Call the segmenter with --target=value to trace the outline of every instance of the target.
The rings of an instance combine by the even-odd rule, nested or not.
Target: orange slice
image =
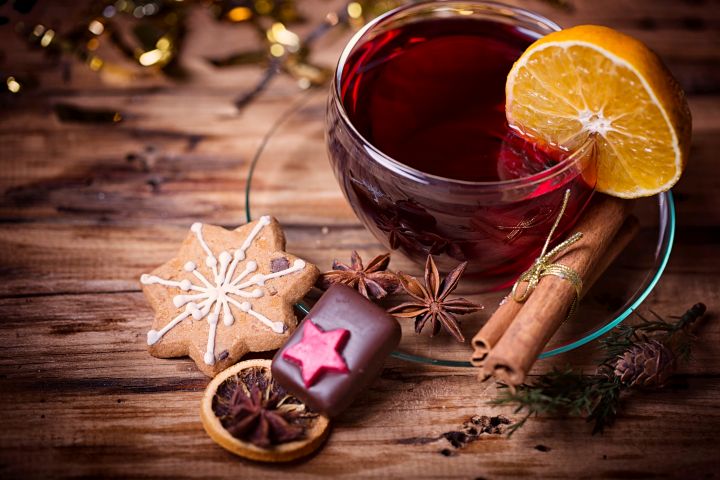
[[[552,33],[532,44],[515,63],[508,76],[506,86],[506,112],[508,123],[532,139],[569,150],[575,149],[593,137],[597,148],[597,190],[617,197],[630,198],[652,195],[669,189],[678,181],[687,161],[691,135],[691,115],[683,91],[655,53],[638,40],[606,27],[583,25]]]
[[[203,426],[210,437],[223,448],[239,456],[257,461],[268,462],[286,462],[308,455],[320,447],[329,433],[329,419],[325,416],[308,411],[304,404],[275,385],[271,377],[271,360],[252,359],[241,362],[219,373],[207,387],[201,403],[201,418]],[[223,422],[229,419],[228,403],[232,401],[235,390],[240,389],[240,393],[250,398],[254,388],[258,389],[265,401],[278,394],[279,401],[270,400],[275,413],[293,412],[290,423],[295,426],[302,426],[304,435],[294,440],[264,447],[243,439],[234,437]]]

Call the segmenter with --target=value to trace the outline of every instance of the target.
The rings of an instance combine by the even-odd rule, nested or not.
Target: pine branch
[[[585,417],[587,421],[593,423],[592,434],[601,433],[615,422],[622,394],[633,388],[633,382],[624,382],[623,369],[630,372],[633,381],[640,378],[632,375],[635,371],[627,368],[636,369],[652,379],[663,373],[672,373],[668,370],[644,372],[646,357],[640,357],[640,365],[617,363],[626,354],[633,358],[658,352],[651,347],[670,353],[663,357],[676,360],[662,364],[664,369],[674,368],[677,361],[688,360],[694,338],[691,330],[695,323],[706,311],[705,305],[698,303],[692,307],[683,315],[674,322],[668,322],[652,311],[654,319],[647,319],[638,314],[641,323],[634,325],[624,325],[617,328],[599,343],[604,353],[596,372],[592,375],[574,371],[570,368],[553,370],[536,378],[534,382],[512,389],[503,384],[499,384],[500,396],[489,403],[496,405],[516,405],[515,413],[526,414],[507,429],[510,436],[524,426],[530,417],[541,415],[564,415]]]
[[[495,405],[518,405],[514,413],[526,412],[526,416],[509,427],[510,435],[522,427],[531,416],[550,415],[587,416],[589,421],[594,421],[596,430],[601,431],[605,425],[611,423],[614,416],[621,386],[619,382],[605,375],[589,375],[577,373],[570,369],[561,370],[555,369],[537,378],[534,383],[522,385],[513,391],[505,385],[499,385],[503,391],[500,397],[490,402]]]

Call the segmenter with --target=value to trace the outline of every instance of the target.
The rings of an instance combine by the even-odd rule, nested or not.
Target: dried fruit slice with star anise
[[[467,266],[467,262],[461,263],[442,280],[432,256],[428,254],[425,270],[425,285],[421,284],[416,278],[402,273],[398,273],[403,289],[413,299],[391,308],[387,311],[396,317],[407,318],[415,318],[415,331],[419,334],[428,323],[432,327],[431,336],[436,336],[443,328],[460,342],[464,342],[465,338],[460,330],[456,315],[468,314],[485,308],[464,298],[448,298],[449,294],[456,288]]]
[[[274,462],[289,461],[306,455],[318,448],[328,434],[329,418],[309,410],[300,400],[289,394],[271,378],[271,360],[248,360],[237,364],[218,374],[208,386],[202,401],[201,416],[204,428],[211,438],[224,448],[237,455],[255,460]]]

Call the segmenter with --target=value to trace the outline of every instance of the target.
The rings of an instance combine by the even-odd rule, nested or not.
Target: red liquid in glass
[[[530,176],[556,165],[564,156],[543,149],[515,134],[507,125],[504,110],[506,77],[513,63],[536,38],[510,24],[475,19],[437,18],[415,21],[380,33],[356,48],[346,62],[340,82],[341,100],[351,122],[366,141],[391,158],[426,174],[467,181],[492,182]],[[572,191],[571,199],[557,234],[562,235],[576,219],[593,192],[577,170],[526,188],[528,193],[488,201],[433,182],[424,186],[367,162],[364,150],[351,146],[330,109],[329,149],[335,172],[356,213],[391,249],[399,249],[421,263],[428,253],[438,256],[445,270],[463,260],[470,261],[469,270],[487,275],[517,274],[536,258],[554,220],[566,188]]]
[[[416,22],[381,34],[361,46],[347,63],[341,88],[344,105],[354,125],[365,138],[385,154],[413,168],[432,175],[470,181],[495,181],[531,175],[550,167],[554,160],[531,144],[515,136],[506,123],[504,110],[506,77],[513,63],[535,39],[512,26],[496,22],[451,19]]]

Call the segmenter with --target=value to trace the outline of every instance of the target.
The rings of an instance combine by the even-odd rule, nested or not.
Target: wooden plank
[[[0,296],[51,294],[55,292],[85,293],[138,289],[137,280],[140,274],[150,270],[171,258],[188,231],[188,225],[127,226],[97,225],[68,225],[52,223],[34,223],[16,225],[0,229],[0,260],[6,280],[0,287]],[[288,250],[318,265],[323,270],[328,269],[333,259],[348,260],[352,250],[357,250],[367,259],[385,250],[365,229],[358,225],[323,229],[315,226],[285,225],[288,242]],[[711,276],[720,271],[720,265],[714,253],[718,233],[716,228],[687,228],[678,232],[679,240],[672,253],[668,272],[679,275]],[[630,251],[618,261],[618,268],[630,271],[648,269],[653,255],[647,250],[657,238],[656,228],[648,226],[630,247]],[[419,275],[419,267],[396,252],[391,268]],[[479,289],[470,281],[466,286],[461,286],[459,292],[470,293]],[[697,262],[698,255],[704,257],[705,261]]]
[[[154,224],[157,220],[187,224],[198,219],[228,225],[242,224],[245,218],[244,194],[249,164],[266,130],[279,119],[285,119],[262,151],[253,180],[251,207],[257,213],[271,213],[284,222],[323,226],[356,224],[357,220],[347,205],[329,167],[323,136],[325,92],[317,92],[293,98],[299,108],[287,115],[287,102],[265,100],[256,104],[244,115],[216,121],[230,101],[202,95],[195,100],[205,106],[196,113],[190,104],[178,109],[172,95],[148,95],[145,104],[154,117],[109,128],[47,123],[46,115],[30,115],[25,122],[28,133],[18,136],[18,130],[0,128],[0,158],[24,158],[28,161],[9,162],[0,173],[0,217],[5,221],[36,219],[93,223]],[[720,212],[705,207],[713,198],[715,179],[704,172],[714,168],[720,144],[718,117],[718,97],[696,97],[691,99],[695,132],[689,166],[683,178],[676,188],[680,220],[684,226],[715,225],[720,222]],[[173,123],[171,128],[159,128],[163,118],[195,118],[183,124]]]
[[[405,366],[387,369],[382,378],[336,422],[333,434],[320,454],[290,466],[265,466],[239,460],[220,449],[203,432],[196,411],[201,394],[200,386],[173,385],[170,389],[132,390],[132,379],[110,380],[107,386],[79,387],[71,380],[64,389],[45,388],[36,376],[37,387],[6,392],[2,398],[15,413],[4,420],[5,431],[0,444],[0,458],[5,476],[85,476],[153,478],[180,471],[189,477],[232,477],[275,478],[282,474],[292,474],[296,479],[323,475],[335,478],[407,476],[422,478],[516,478],[520,476],[544,477],[697,476],[718,468],[718,456],[710,455],[703,445],[716,440],[718,416],[716,400],[720,386],[717,378],[686,378],[665,392],[642,395],[624,401],[625,409],[616,426],[604,435],[590,436],[585,421],[548,418],[532,422],[512,438],[499,435],[484,435],[464,448],[454,449],[441,434],[459,430],[473,415],[513,415],[505,409],[489,408],[483,400],[492,395],[466,375],[433,375],[423,371],[413,371]],[[682,455],[676,450],[668,455],[668,440],[674,445],[683,445]]]

